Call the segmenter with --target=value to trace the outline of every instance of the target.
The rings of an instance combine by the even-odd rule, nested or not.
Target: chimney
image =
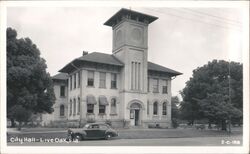
[[[82,56],[87,55],[89,53],[87,51],[83,51],[82,54]]]

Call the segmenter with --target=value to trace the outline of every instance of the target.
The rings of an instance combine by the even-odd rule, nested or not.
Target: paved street
[[[8,143],[8,145],[19,146],[71,146],[238,146],[242,145],[242,137],[240,136],[235,136],[231,137],[206,137],[186,138],[170,138],[150,139],[122,139],[116,138],[109,140],[89,140],[77,142],[73,142],[59,141],[59,140],[52,142],[43,142],[45,143],[37,142],[25,142],[22,144],[18,143],[20,142],[14,143]]]
[[[122,129],[118,130],[119,136],[110,140],[90,140],[82,141],[78,143],[74,142],[67,142],[65,139],[67,135],[67,129],[39,129],[35,129],[25,129],[18,133],[10,134],[8,136],[8,145],[21,146],[33,145],[50,146],[113,146],[199,146],[204,145],[219,146],[224,145],[222,146],[242,145],[242,129],[233,129],[231,135],[224,131],[210,130],[183,129]]]

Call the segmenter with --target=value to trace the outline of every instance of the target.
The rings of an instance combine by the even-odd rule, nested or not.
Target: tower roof
[[[145,22],[145,21],[149,24],[156,20],[157,19],[159,18],[154,16],[153,16],[142,13],[127,9],[123,8],[121,9],[109,19],[103,24],[109,26],[114,26],[112,25],[116,24],[117,20],[121,20],[124,17],[128,17],[128,18],[136,20],[137,19],[138,21]]]

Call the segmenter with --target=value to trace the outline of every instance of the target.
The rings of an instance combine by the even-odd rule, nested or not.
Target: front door
[[[133,125],[138,126],[139,124],[139,110],[134,110],[135,112],[135,124]]]

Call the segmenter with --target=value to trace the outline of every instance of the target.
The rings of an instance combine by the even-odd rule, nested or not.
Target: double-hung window
[[[100,72],[100,76],[99,87],[102,88],[106,88],[106,73],[104,72]]]
[[[87,85],[90,86],[94,86],[94,71],[88,71],[88,76]]]
[[[113,89],[117,88],[117,75],[113,73],[111,73],[111,88]]]

